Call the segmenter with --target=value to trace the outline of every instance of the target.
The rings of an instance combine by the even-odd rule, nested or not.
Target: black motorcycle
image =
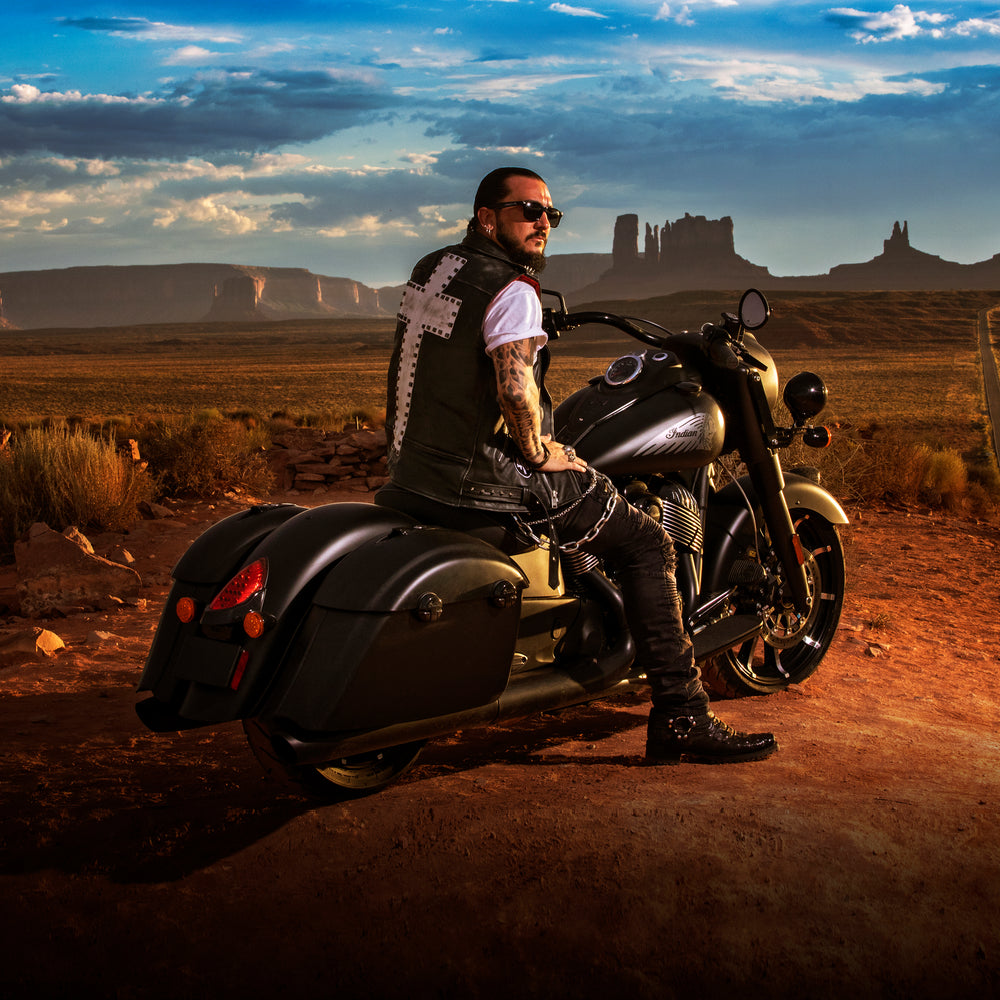
[[[337,503],[309,509],[292,504],[262,504],[228,517],[204,532],[181,557],[139,685],[153,695],[136,706],[143,723],[162,733],[241,720],[251,748],[263,766],[334,798],[375,792],[408,770],[428,739],[632,690],[640,682],[619,588],[597,558],[575,550],[552,561],[545,536],[510,554],[498,547],[494,526],[461,531],[423,524],[387,507],[364,503]],[[848,517],[810,469],[783,471],[777,453],[799,437],[818,448],[830,442],[828,430],[808,424],[825,406],[828,393],[820,377],[804,371],[791,379],[782,392],[793,426],[775,424],[779,382],[771,357],[751,333],[765,324],[770,312],[761,292],[745,292],[737,312],[697,332],[672,334],[651,322],[596,312],[568,313],[564,300],[544,313],[550,338],[589,323],[614,327],[647,346],[620,358],[556,408],[556,436],[612,480],[621,493],[662,523],[675,542],[685,621],[709,685],[733,693],[769,693],[803,681],[815,671],[834,637],[845,596],[844,556],[837,529]]]

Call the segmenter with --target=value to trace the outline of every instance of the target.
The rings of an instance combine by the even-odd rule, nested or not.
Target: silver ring
[[[564,446],[564,454],[567,459],[572,462],[576,460],[576,454],[574,448],[570,446]]]

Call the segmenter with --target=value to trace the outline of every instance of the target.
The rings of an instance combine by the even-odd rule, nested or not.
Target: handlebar
[[[611,326],[636,339],[655,347],[667,347],[667,338],[645,330],[628,318],[601,312],[588,312],[570,313],[545,310],[547,321],[551,322],[551,330],[547,323],[543,323],[550,335],[554,332],[557,337],[560,333],[588,324],[597,324]],[[665,331],[669,337],[669,331]]]
[[[756,330],[765,323],[769,315],[769,308],[763,294],[751,288],[741,297],[739,315],[723,313],[721,327],[706,323],[698,334],[686,333],[678,335],[651,321],[620,316],[600,311],[568,312],[565,299],[560,293],[543,289],[543,294],[555,296],[559,302],[559,309],[547,308],[543,310],[543,327],[551,339],[557,339],[561,333],[588,324],[610,326],[645,344],[668,351],[683,341],[699,347],[716,366],[733,372],[744,365],[766,371],[766,366],[752,357],[742,346],[745,329]],[[663,333],[654,333],[649,327],[654,327]]]

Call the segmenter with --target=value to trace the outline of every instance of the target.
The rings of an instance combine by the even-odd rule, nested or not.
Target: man
[[[543,383],[548,356],[537,280],[551,229],[562,221],[543,179],[530,170],[508,166],[489,173],[479,185],[465,241],[428,255],[416,265],[402,300],[389,376],[387,415],[390,484],[376,500],[430,522],[464,529],[489,512],[513,526],[516,518],[543,520],[562,546],[570,542],[603,559],[621,586],[638,659],[651,685],[652,706],[647,729],[646,758],[656,764],[685,759],[710,763],[761,759],[778,748],[771,734],[738,734],[711,712],[681,619],[672,540],[657,522],[625,501],[605,477],[595,474],[572,449],[552,439],[551,401]]]

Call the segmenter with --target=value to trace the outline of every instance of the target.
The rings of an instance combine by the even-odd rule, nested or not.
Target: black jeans
[[[676,556],[672,539],[657,521],[619,496],[613,511],[595,537],[580,546],[581,550],[599,557],[614,575],[622,591],[628,624],[636,645],[636,663],[646,674],[651,687],[651,698],[655,707],[684,714],[698,714],[706,710],[709,700],[701,684],[700,671],[693,659],[691,643],[684,630],[681,614],[681,602],[676,583]],[[581,540],[602,517],[614,488],[602,475],[594,491],[583,499],[578,506],[556,522],[559,544]]]

